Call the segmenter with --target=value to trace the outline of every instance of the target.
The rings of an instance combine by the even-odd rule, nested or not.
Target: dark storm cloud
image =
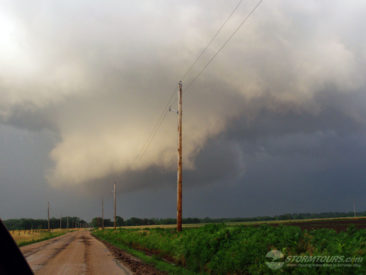
[[[270,98],[262,99],[260,104],[256,101],[256,106],[262,106],[255,117],[248,119],[243,110],[243,115],[230,123],[226,131],[210,140],[196,159],[204,159],[207,166],[204,174],[198,168],[195,175],[205,175],[197,181],[188,176],[189,172],[184,173],[186,206],[187,216],[204,216],[207,211],[217,216],[228,215],[232,217],[239,216],[273,215],[290,212],[351,211],[354,201],[358,210],[365,209],[364,199],[366,176],[363,167],[366,161],[366,138],[365,111],[362,107],[365,101],[365,94],[362,90],[350,97],[342,93],[330,91],[314,97],[322,108],[317,114],[285,105],[275,110],[267,107],[272,105]],[[211,183],[205,187],[197,187],[194,183],[200,184]],[[222,159],[227,165],[221,172]],[[210,178],[210,171],[216,178]],[[238,167],[238,162],[245,165]],[[235,148],[234,152],[229,148]]]
[[[231,121],[225,134],[229,139],[238,136],[253,141],[270,137],[283,136],[287,134],[307,134],[331,131],[335,133],[344,135],[362,132],[365,130],[366,120],[366,112],[363,105],[366,100],[365,90],[361,90],[350,95],[343,91],[331,90],[316,93],[311,101],[316,105],[316,110],[308,110],[305,105],[286,104],[279,102],[274,98],[270,96],[265,96],[251,101],[247,103],[248,109],[255,109],[256,113],[253,117],[244,110],[240,119]]]
[[[321,210],[324,196],[334,207],[347,204],[341,195],[361,188],[363,176],[360,164],[364,161],[365,107],[366,102],[364,73],[366,62],[365,38],[359,35],[363,31],[366,6],[362,1],[353,1],[348,4],[312,1],[301,3],[292,1],[265,2],[188,91],[186,86],[232,32],[255,1],[248,1],[238,11],[184,82],[184,182],[198,209],[200,199],[208,214],[215,212],[215,202],[229,200],[226,210],[234,213],[235,205],[243,206],[239,195],[244,193],[247,202],[255,203],[253,197],[263,198],[267,202],[258,213],[265,211],[273,202],[270,197],[279,199],[282,209],[312,197]],[[13,126],[42,137],[47,131],[47,146],[37,145],[35,152],[47,152],[37,157],[43,164],[43,171],[28,184],[35,185],[44,176],[48,184],[66,196],[68,192],[91,197],[110,194],[113,182],[117,181],[120,194],[140,193],[147,198],[147,190],[174,190],[176,173],[176,116],[170,113],[143,157],[137,161],[137,154],[153,129],[153,125],[170,95],[175,90],[180,76],[210,39],[236,2],[220,1],[160,1],[87,3],[82,1],[52,3],[48,2],[5,1],[0,12],[0,37],[3,42],[0,47],[0,120],[9,127],[1,131],[12,137]],[[205,199],[192,193],[195,188],[203,190],[219,190],[222,200],[211,191]],[[16,142],[10,148],[17,151]],[[346,178],[353,180],[344,184]]]
[[[292,167],[290,171],[297,171],[291,175],[291,184],[295,186],[299,185],[306,190],[312,190],[324,176],[317,178],[317,171],[326,171],[329,176],[336,173],[343,164],[345,174],[352,173],[362,167],[356,163],[362,163],[366,152],[364,151],[366,144],[364,137],[366,133],[364,109],[361,104],[365,96],[363,92],[354,93],[352,98],[340,92],[323,92],[314,96],[314,100],[322,108],[315,114],[296,106],[274,103],[275,99],[268,97],[255,100],[246,104],[256,106],[257,113],[254,117],[248,118],[245,111],[237,118],[230,122],[225,131],[210,139],[195,157],[194,168],[184,170],[185,186],[189,188],[197,186],[217,183],[228,184],[237,184],[247,177],[246,173],[257,175],[258,179],[263,176],[267,178],[266,182],[277,181],[273,174],[268,179],[268,173],[261,173],[261,169],[269,171],[271,167],[283,167],[284,174],[287,167]],[[122,182],[121,191],[133,191],[139,188],[174,187],[176,174],[171,169],[165,170],[155,166],[142,171],[131,171],[104,179],[107,183]],[[298,179],[296,175],[303,177],[305,172],[310,173],[308,187],[303,181]],[[282,107],[273,110],[273,105]],[[99,181],[95,186],[101,186]],[[362,175],[361,170],[356,174]],[[292,166],[296,162],[296,168]]]
[[[13,107],[11,116],[10,116],[2,121],[3,124],[7,124],[21,129],[26,129],[32,131],[50,130],[55,133],[57,133],[57,128],[52,117],[52,110],[51,112],[52,107],[48,107],[40,110],[31,104],[20,104]]]

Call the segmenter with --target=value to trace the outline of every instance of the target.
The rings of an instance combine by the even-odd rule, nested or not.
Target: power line
[[[160,115],[157,120],[152,129],[151,133],[141,148],[136,158],[136,160],[140,160],[143,156],[147,150],[164,121],[169,111],[169,107],[172,103],[176,96],[176,89],[174,89]],[[181,79],[184,80],[185,78],[189,73],[198,61],[206,51],[211,45],[223,28],[226,24],[231,18],[243,1],[244,0],[240,0],[226,19],[216,32],[204,49],[201,52],[194,61],[188,68]]]
[[[209,42],[205,48],[204,48],[184,74],[182,78],[180,78],[184,81],[185,78],[195,65],[201,57],[211,45],[226,24],[228,22],[239,7],[243,1],[244,0],[240,0],[234,8],[230,14],[219,28]]]
[[[161,126],[166,117],[168,112],[169,112],[169,107],[171,104],[176,95],[175,90],[171,95],[167,103],[163,109],[157,121],[152,129],[151,133],[148,138],[146,142],[145,142],[136,158],[136,160],[140,160],[143,156],[147,150],[151,143]]]
[[[193,79],[186,87],[186,92],[187,94],[188,90],[193,84],[200,76],[206,69],[210,64],[223,49],[247,21],[249,18],[256,10],[261,4],[263,1],[264,0],[259,0],[255,6],[241,22],[231,35],[229,37],[216,52],[209,60],[206,64],[202,69]]]
[[[176,90],[175,88],[169,99],[153,128],[151,133],[148,138],[146,142],[145,142],[135,160],[140,160],[146,152],[165,119],[169,111],[169,107],[176,96]],[[216,52],[210,59],[203,68],[193,79],[187,86],[186,92],[187,94],[188,90],[199,77],[205,70],[209,65],[240,29],[260,5],[264,0],[260,0],[233,32],[229,37]],[[182,79],[184,79],[198,61],[203,54],[213,42],[226,24],[241,4],[243,0],[240,0],[233,10],[212,38],[204,49],[195,60],[183,75]]]

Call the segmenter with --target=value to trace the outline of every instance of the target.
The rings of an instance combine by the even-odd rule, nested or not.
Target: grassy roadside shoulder
[[[145,263],[149,264],[161,271],[165,272],[169,274],[184,275],[194,275],[198,273],[190,271],[184,268],[168,262],[155,255],[151,256],[140,250],[134,249],[121,242],[116,239],[112,239],[101,230],[93,230],[92,235],[99,239],[105,241],[117,248],[122,250],[136,257]],[[110,229],[106,231],[111,231]]]
[[[68,230],[62,230],[64,231],[47,232],[49,231],[40,232],[30,233],[25,236],[24,235],[26,234],[18,235],[16,234],[18,233],[12,234],[12,236],[18,246],[19,247],[20,247],[43,241],[57,237],[61,236],[72,231]]]

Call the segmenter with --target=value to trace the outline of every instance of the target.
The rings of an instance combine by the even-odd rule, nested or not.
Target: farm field
[[[236,222],[225,222],[225,224],[230,225],[249,225],[247,226],[254,225],[252,226],[258,225],[267,224],[276,226],[280,224],[289,225],[295,225],[300,227],[304,229],[329,228],[333,228],[337,231],[346,229],[348,225],[354,224],[358,228],[366,228],[366,217],[341,217],[337,218],[328,218],[306,219],[278,220],[258,221]],[[121,226],[121,228],[130,229],[158,228],[174,228],[177,226],[174,224],[170,224],[166,225],[149,225],[127,226]],[[183,224],[183,228],[192,228],[204,226],[211,223],[197,223],[193,224]],[[110,229],[113,227],[105,227]]]
[[[54,229],[49,232],[49,231],[45,229],[42,229],[38,230],[13,230],[9,231],[18,246],[22,246],[41,241],[60,236],[66,233],[72,231],[69,229]]]
[[[266,265],[268,251],[278,251],[283,254],[283,258],[287,260],[294,256],[342,256],[352,260],[348,264],[332,265],[328,266],[322,265],[309,267],[296,263],[286,264],[277,272],[281,273],[306,274],[362,274],[366,267],[366,231],[365,227],[366,221],[362,219],[353,220],[349,219],[330,220],[304,222],[299,226],[296,222],[291,225],[278,224],[253,224],[253,226],[215,224],[186,228],[181,234],[177,234],[173,228],[137,228],[131,229],[121,228],[115,231],[110,229],[93,231],[95,236],[121,249],[129,252],[153,264],[158,268],[170,274],[273,274],[277,270],[272,270]],[[346,221],[357,222],[352,226]],[[313,225],[318,229],[310,229]],[[167,262],[174,264],[169,266]]]

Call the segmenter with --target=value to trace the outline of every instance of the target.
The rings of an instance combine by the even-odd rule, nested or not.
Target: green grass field
[[[346,231],[338,233],[331,229],[322,229],[307,231],[295,226],[280,225],[275,227],[270,225],[250,226],[240,226],[211,224],[198,227],[187,228],[179,235],[174,229],[166,228],[150,228],[107,230],[96,230],[93,234],[99,238],[105,240],[114,245],[123,249],[128,248],[130,252],[137,251],[141,255],[143,250],[154,257],[146,259],[159,268],[171,274],[208,274],[285,274],[289,273],[296,274],[363,274],[366,269],[366,230],[352,227]],[[266,264],[266,254],[272,250],[278,250],[282,252],[285,258],[298,255],[309,256],[313,255],[328,256],[361,257],[362,262],[352,266],[317,266],[313,267],[289,266],[285,265],[278,271],[271,270]],[[178,270],[170,270],[167,261],[185,269]],[[165,261],[160,267],[161,259]]]
[[[225,224],[234,226],[237,225],[251,225],[272,224],[282,224],[301,223],[305,223],[319,221],[332,221],[347,220],[362,219],[366,219],[365,217],[356,217],[358,218],[350,217],[338,217],[334,218],[324,218],[302,219],[279,220],[257,221],[234,222],[225,222]],[[157,224],[158,225],[148,225],[126,226],[121,226],[121,228],[129,229],[133,229],[156,228],[176,228],[176,225],[174,224],[161,225]],[[212,223],[196,223],[194,224],[183,224],[183,228],[192,228],[199,227],[207,225]],[[105,227],[111,229],[114,227]]]

